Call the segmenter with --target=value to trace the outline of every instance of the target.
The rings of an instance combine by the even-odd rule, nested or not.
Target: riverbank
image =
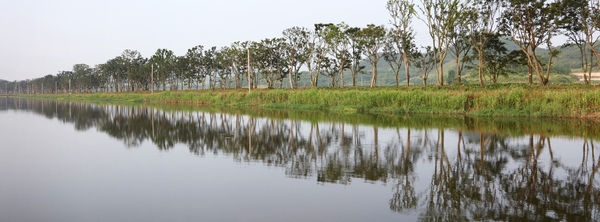
[[[493,85],[484,87],[472,86],[421,86],[399,87],[357,88],[316,88],[291,90],[287,89],[256,89],[249,93],[247,90],[219,90],[177,91],[127,93],[60,94],[28,95],[28,97],[75,101],[98,102],[114,102],[164,104],[190,104],[213,105],[243,107],[255,107],[295,109],[324,110],[339,112],[362,112],[404,114],[410,113],[419,114],[457,114],[473,116],[540,117],[569,118],[600,118],[600,88],[596,86],[574,85],[555,85],[543,87],[520,84],[510,84],[508,85]]]

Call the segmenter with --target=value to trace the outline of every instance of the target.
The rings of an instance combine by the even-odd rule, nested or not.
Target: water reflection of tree
[[[422,200],[426,209],[421,215],[421,220],[428,221],[502,220],[531,221],[591,221],[598,218],[598,194],[598,189],[594,188],[596,171],[582,176],[583,168],[590,168],[583,166],[579,169],[570,172],[579,172],[578,180],[573,173],[569,173],[569,178],[558,178],[554,173],[557,161],[553,159],[551,150],[550,139],[541,135],[537,139],[531,134],[528,145],[520,147],[510,147],[505,138],[481,133],[478,143],[465,146],[461,141],[463,132],[459,132],[458,152],[454,161],[449,161],[444,144],[444,130],[439,130],[438,135],[438,141],[433,158],[435,169],[426,197]],[[548,149],[548,154],[552,164],[545,168],[540,166],[539,159],[544,149]],[[516,169],[510,170],[505,167],[510,158],[520,163]],[[600,163],[594,163],[591,167],[592,171],[599,169],[594,166]],[[478,152],[474,145],[480,146]],[[461,144],[463,149],[461,153]]]
[[[467,181],[472,174],[467,174],[464,170],[473,168],[465,168],[463,164],[462,158],[457,157],[457,160],[451,163],[446,149],[445,140],[445,129],[438,129],[437,133],[438,135],[433,151],[434,171],[431,180],[429,190],[425,196],[425,210],[421,215],[420,219],[424,221],[464,221],[468,219],[467,214],[468,198],[473,190],[469,190],[470,181]]]
[[[397,129],[398,139],[398,144],[391,143],[390,146],[400,147],[399,151],[394,153],[390,147],[389,151],[386,156],[389,162],[396,163],[392,168],[392,177],[397,180],[393,189],[394,193],[390,202],[390,209],[397,212],[402,212],[408,210],[412,210],[417,207],[419,196],[415,190],[414,183],[417,177],[415,170],[415,165],[422,153],[422,150],[417,147],[415,150],[410,148],[416,146],[411,143],[411,129],[407,129],[406,134],[405,141],[402,140],[399,129]],[[400,156],[397,161],[392,161],[395,156]]]
[[[287,176],[294,178],[314,178],[321,183],[338,183],[347,184],[358,178],[367,181],[391,184],[393,194],[389,201],[390,209],[398,212],[419,211],[421,221],[500,220],[598,221],[600,193],[596,176],[600,166],[600,158],[595,157],[595,147],[592,141],[584,139],[582,163],[579,167],[567,167],[553,156],[550,136],[529,134],[525,143],[511,142],[508,136],[492,133],[457,131],[440,128],[436,130],[397,128],[394,136],[381,136],[382,129],[378,126],[363,126],[341,122],[311,122],[289,119],[277,119],[240,115],[206,112],[179,111],[169,112],[147,107],[108,106],[50,101],[15,100],[5,101],[4,107],[27,110],[74,125],[76,130],[88,130],[94,128],[121,141],[129,148],[137,147],[148,140],[161,150],[170,150],[177,144],[186,144],[192,154],[204,155],[208,152],[218,155],[227,155],[240,162],[261,162],[267,165],[283,167]],[[430,164],[433,171],[430,179],[417,170],[417,164]],[[446,141],[447,134],[457,134],[457,142],[451,144]],[[415,187],[419,180],[430,180],[427,188]],[[551,159],[550,164],[545,166],[541,158]],[[565,176],[557,175],[558,170],[566,172]]]

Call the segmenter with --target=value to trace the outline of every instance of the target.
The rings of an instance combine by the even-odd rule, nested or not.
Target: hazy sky
[[[386,0],[371,1],[367,0],[272,0],[198,0],[194,1],[176,0],[167,1],[151,0],[71,0],[22,0],[18,1],[1,1],[0,6],[0,78],[11,81],[37,78],[49,74],[55,74],[62,70],[71,70],[74,64],[83,63],[93,66],[104,62],[119,55],[126,49],[138,50],[145,57],[149,57],[159,48],[166,48],[172,50],[178,55],[183,55],[190,48],[197,45],[212,46],[227,46],[236,41],[258,41],[265,38],[281,37],[282,30],[295,26],[313,28],[315,23],[336,23],[345,22],[351,26],[366,26],[367,24],[388,25],[390,17],[385,7]],[[426,38],[426,33],[422,32],[417,35]]]

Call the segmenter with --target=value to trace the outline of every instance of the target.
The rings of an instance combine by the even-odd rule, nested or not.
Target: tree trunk
[[[344,68],[343,68],[345,65],[345,60],[341,62],[340,67],[340,88],[344,88]]]
[[[353,67],[352,74],[352,86],[355,87],[356,87],[356,77],[357,73],[355,71]]]
[[[531,86],[533,83],[533,78],[532,76],[533,72],[532,67],[528,66],[528,81]]]
[[[179,82],[180,80],[181,89],[179,90],[183,90],[184,88],[184,84],[183,77],[180,77]]]
[[[290,89],[294,89],[294,83],[293,85],[294,79],[294,67],[293,67],[290,65],[289,69],[290,71],[288,75],[289,75],[289,77]]]
[[[428,74],[429,71],[426,67],[424,70],[423,78],[422,76],[423,82],[423,83],[426,87],[427,84]]]
[[[588,81],[587,73],[588,67],[588,65],[585,50],[583,46],[579,44],[578,45],[580,50],[581,58],[581,63],[583,74],[584,79],[584,83],[587,85],[590,85],[591,79]],[[590,79],[591,77],[591,71],[590,73]]]
[[[311,67],[309,67],[308,70],[309,73],[311,86],[314,87],[316,86],[315,81],[313,74],[313,71]]]
[[[397,70],[395,73],[395,82],[396,86],[399,86],[399,73]]]
[[[438,84],[439,86],[443,86],[443,62],[445,58],[445,57],[442,56],[441,48],[441,44],[439,41],[437,49],[435,47],[433,51],[434,53],[434,58],[440,58],[434,61],[437,78]]]
[[[378,74],[377,69],[377,61],[378,60],[374,59],[371,65],[372,65],[372,78],[370,86],[372,88],[376,87]]]
[[[409,66],[409,62],[408,57],[405,52],[404,54],[403,52],[403,57],[405,69],[406,79],[406,86],[410,86],[410,79]]]
[[[461,70],[462,72],[459,59],[457,59],[456,58],[456,62],[457,76],[457,81],[459,85],[461,82]],[[458,58],[458,56],[456,57]]]
[[[590,54],[593,54],[596,61],[598,67],[600,67],[600,52],[594,47],[598,41],[593,41],[592,39],[592,35],[587,35],[587,41],[588,45],[590,48]],[[591,71],[592,67],[594,66],[591,66],[590,69]],[[599,5],[598,7],[600,7]]]

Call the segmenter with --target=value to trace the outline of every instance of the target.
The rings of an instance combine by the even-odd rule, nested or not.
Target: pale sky
[[[237,41],[258,41],[265,38],[281,37],[282,30],[295,26],[300,26],[312,29],[315,23],[336,23],[345,22],[351,26],[363,27],[368,24],[385,25],[389,27],[390,16],[385,7],[386,0],[244,0],[196,0],[172,0],[168,1],[154,0],[28,0],[11,1],[3,0],[0,5],[0,79],[11,81],[38,78],[48,74],[56,75],[58,71],[71,70],[74,64],[84,63],[93,67],[119,55],[126,49],[138,50],[145,57],[149,57],[159,48],[166,48],[174,51],[176,55],[184,55],[188,48],[198,45],[223,47]],[[426,32],[419,32],[417,38],[427,38]]]

